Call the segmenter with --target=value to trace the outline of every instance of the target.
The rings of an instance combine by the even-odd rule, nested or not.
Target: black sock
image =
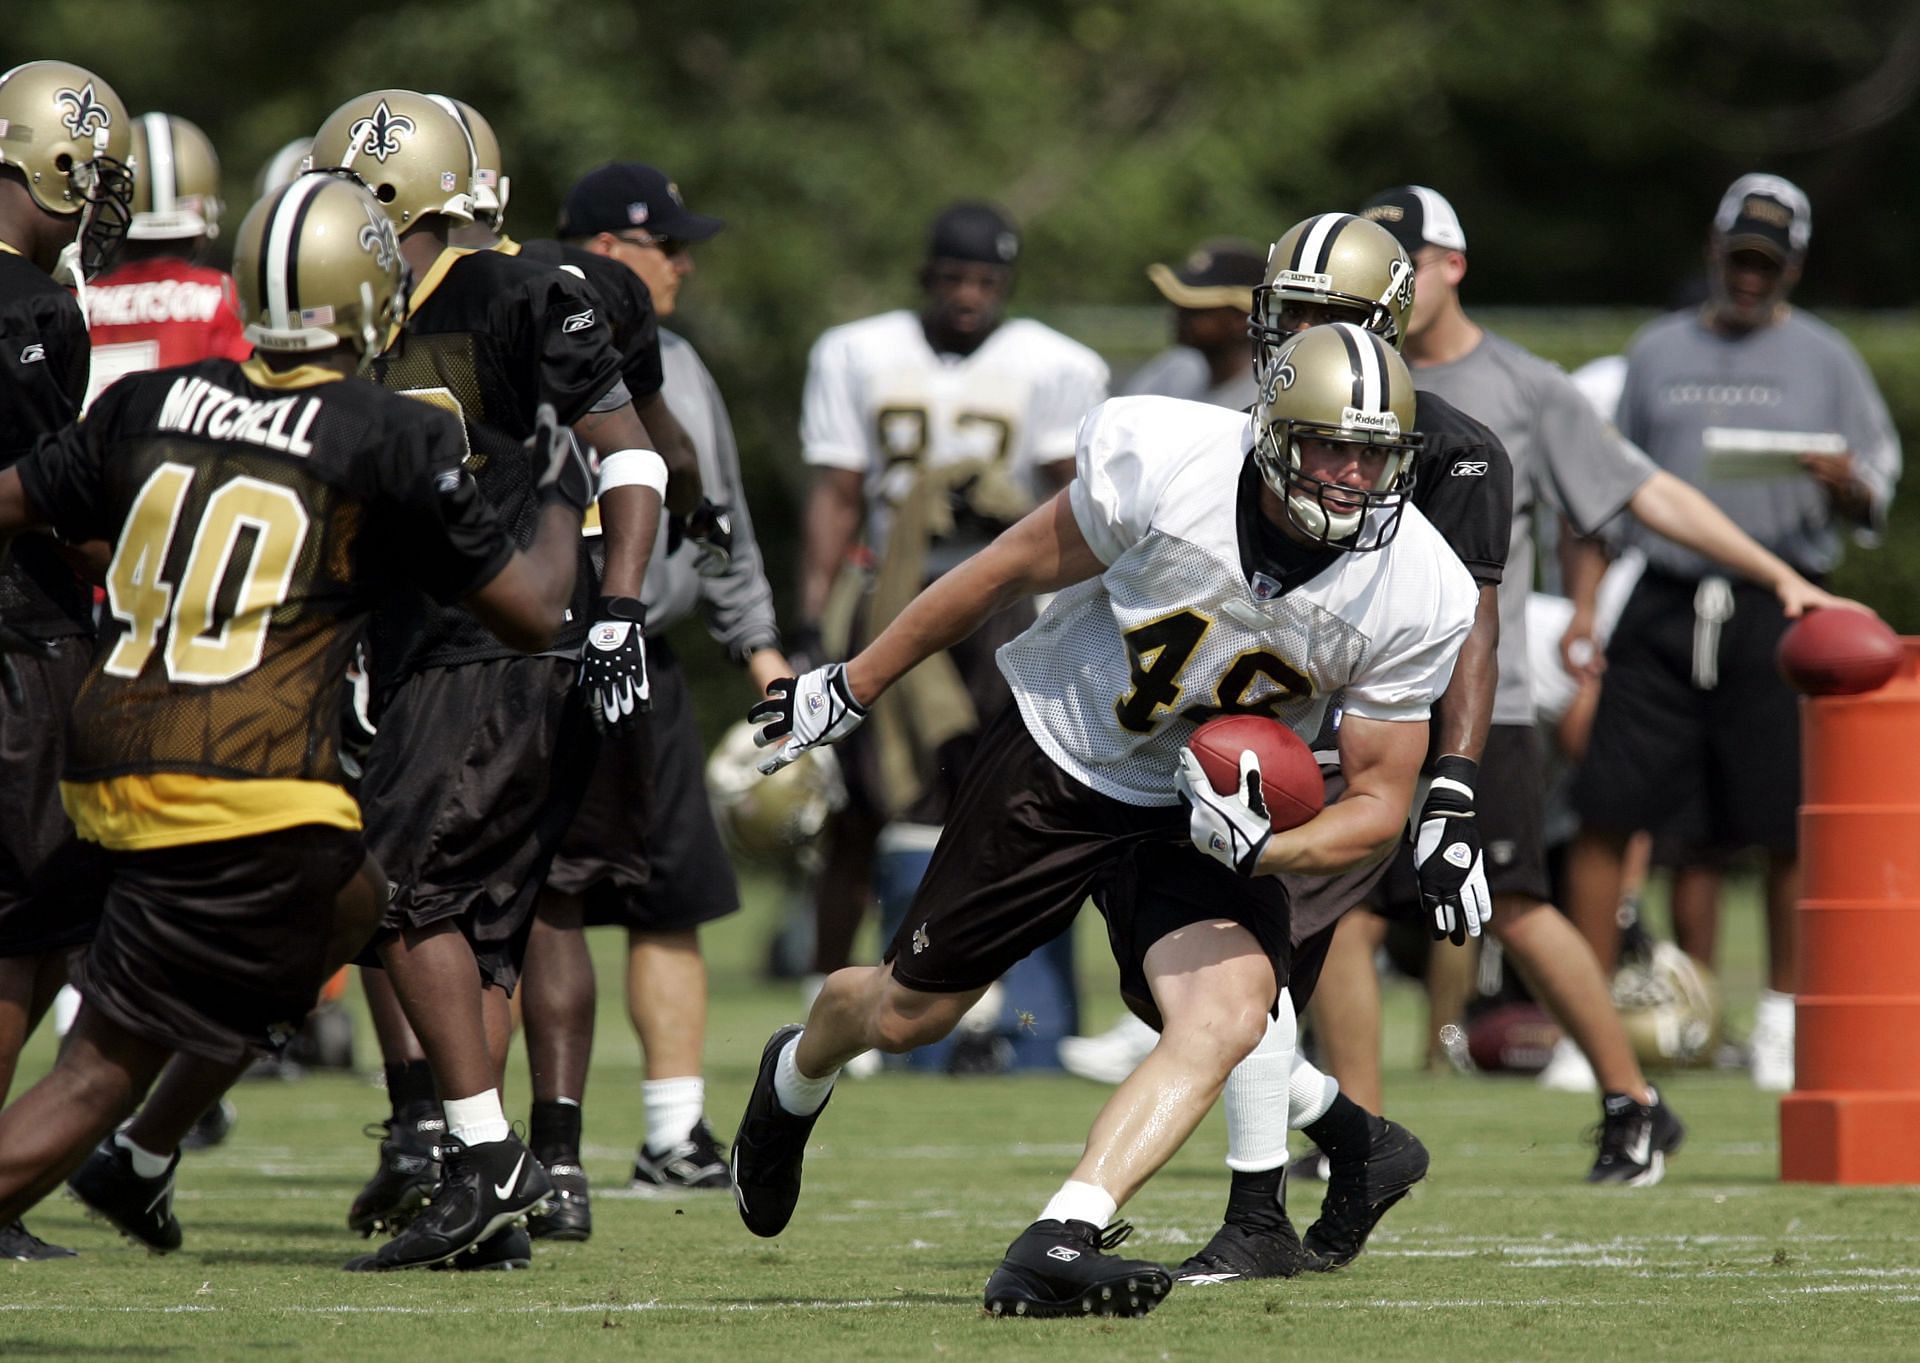
[[[578,1102],[563,1100],[537,1100],[532,1104],[529,1143],[536,1158],[547,1164],[558,1162],[577,1163],[582,1129],[582,1108]]]
[[[1371,1147],[1374,1138],[1383,1125],[1382,1120],[1340,1093],[1321,1117],[1305,1128],[1307,1134],[1331,1161],[1344,1163],[1365,1158]]]
[[[424,1060],[386,1064],[384,1071],[390,1104],[396,1121],[416,1121],[427,1116],[437,1116],[439,1102],[430,1065]]]
[[[1248,1172],[1234,1171],[1231,1177],[1231,1187],[1226,1219],[1230,1222],[1243,1225],[1252,1222],[1262,1222],[1285,1216],[1285,1181],[1286,1165],[1269,1170]]]

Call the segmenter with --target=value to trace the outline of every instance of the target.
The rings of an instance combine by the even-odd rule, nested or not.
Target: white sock
[[[1226,1081],[1223,1103],[1228,1133],[1227,1167],[1237,1172],[1262,1172],[1286,1164],[1289,1097],[1288,1079],[1297,1043],[1297,1022],[1288,991],[1280,991],[1277,1016],[1270,1019],[1265,1034],[1254,1050],[1236,1065]]]
[[[1324,1115],[1340,1092],[1337,1079],[1320,1071],[1296,1051],[1289,1080],[1289,1128],[1296,1130],[1303,1129]]]
[[[1756,1022],[1785,1031],[1792,1031],[1795,1019],[1795,995],[1788,993],[1767,989],[1762,991],[1756,1009]]]
[[[158,1177],[165,1173],[171,1162],[171,1156],[153,1153],[138,1145],[123,1132],[115,1132],[114,1143],[128,1153],[130,1162],[135,1174],[142,1178],[150,1179]]]
[[[825,1076],[811,1079],[798,1071],[795,1058],[799,1042],[804,1033],[799,1033],[783,1048],[777,1060],[774,1081],[776,1097],[782,1108],[793,1115],[804,1116],[817,1112],[829,1096],[839,1072],[837,1068]]]
[[[491,1088],[466,1098],[444,1100],[443,1106],[449,1136],[468,1147],[505,1140],[510,1134],[510,1128],[504,1114],[498,1090]]]
[[[1091,1224],[1097,1229],[1105,1229],[1117,1211],[1117,1201],[1101,1187],[1087,1183],[1068,1179],[1041,1212],[1040,1220],[1079,1221]]]
[[[704,1078],[698,1075],[643,1081],[642,1088],[647,1127],[645,1142],[648,1150],[657,1155],[664,1154],[688,1139],[693,1129],[704,1113]]]

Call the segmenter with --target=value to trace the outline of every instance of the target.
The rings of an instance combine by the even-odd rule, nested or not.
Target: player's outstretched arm
[[[1332,875],[1372,863],[1391,853],[1401,838],[1428,743],[1427,722],[1370,720],[1349,714],[1342,719],[1339,736],[1341,768],[1348,785],[1342,797],[1304,825],[1274,834],[1260,858],[1259,873]]]
[[[1088,545],[1064,490],[998,536],[990,545],[932,583],[915,598],[871,644],[847,664],[847,679],[855,700],[865,707],[920,661],[969,637],[988,617],[1014,600],[1067,587],[1100,574],[1106,566]]]
[[[1788,564],[1753,540],[1693,485],[1659,469],[1642,484],[1629,503],[1630,511],[1652,530],[1775,592],[1788,618],[1796,618],[1809,609],[1840,607],[1867,609],[1857,603],[1826,592],[1806,580]]]

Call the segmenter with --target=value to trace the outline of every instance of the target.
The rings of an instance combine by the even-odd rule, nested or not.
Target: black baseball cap
[[[1760,172],[1742,176],[1725,191],[1714,217],[1714,231],[1728,249],[1757,248],[1785,263],[1803,254],[1810,240],[1811,211],[1803,190],[1781,177]]]
[[[1020,231],[1010,216],[996,205],[983,201],[960,201],[948,206],[935,219],[930,227],[927,260],[947,259],[1013,266],[1017,261],[1021,245]]]
[[[1244,312],[1252,310],[1252,291],[1264,281],[1267,255],[1253,243],[1240,239],[1223,238],[1208,241],[1195,248],[1178,268],[1159,263],[1148,265],[1146,273],[1158,291],[1176,307],[1191,309],[1235,308]]]
[[[1372,196],[1357,215],[1375,222],[1392,234],[1411,258],[1423,245],[1432,245],[1455,251],[1466,252],[1466,239],[1460,221],[1451,204],[1435,190],[1421,185],[1404,185],[1385,190]]]
[[[638,228],[660,238],[693,242],[706,241],[725,227],[725,220],[688,211],[677,185],[660,169],[639,162],[612,162],[584,174],[567,192],[561,210],[557,235],[564,239],[577,239],[603,232],[617,233]]]

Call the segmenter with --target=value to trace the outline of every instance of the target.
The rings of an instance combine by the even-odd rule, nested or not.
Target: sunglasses
[[[670,258],[678,256],[686,252],[691,244],[686,240],[655,236],[644,232],[623,233],[612,234],[619,240],[631,245],[659,250],[663,255]]]

